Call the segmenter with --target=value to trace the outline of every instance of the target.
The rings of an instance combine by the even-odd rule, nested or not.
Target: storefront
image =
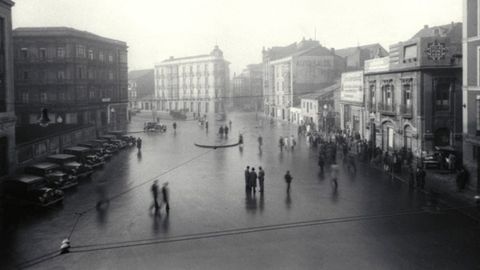
[[[340,108],[340,112],[341,128],[351,135],[356,136],[365,137],[364,130],[365,125],[364,120],[365,120],[364,97],[363,71],[357,71],[353,72],[342,73],[341,85]]]

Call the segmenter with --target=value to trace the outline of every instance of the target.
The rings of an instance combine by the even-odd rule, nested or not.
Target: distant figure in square
[[[290,188],[293,177],[291,176],[289,171],[287,171],[284,177],[285,180],[287,184],[287,193],[289,193],[290,192]]]
[[[167,214],[169,214],[170,207],[169,204],[169,197],[168,182],[165,182],[162,187],[161,191],[162,191],[163,200],[163,204],[165,204],[165,209]]]
[[[158,181],[156,180],[152,183],[151,190],[154,202],[150,209],[152,208],[156,208],[155,209],[156,214],[158,212],[160,207],[158,201],[158,190],[159,192]]]
[[[259,170],[258,177],[260,189],[260,193],[263,193],[264,191],[264,183],[265,173],[263,169],[261,168],[263,167],[259,167]]]

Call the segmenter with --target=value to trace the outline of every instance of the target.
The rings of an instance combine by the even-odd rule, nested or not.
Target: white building
[[[201,115],[213,113],[224,113],[224,105],[230,95],[228,90],[229,80],[229,62],[223,58],[223,53],[216,45],[214,49],[210,54],[179,58],[170,57],[169,59],[155,65],[155,91],[156,109],[162,111],[171,111],[169,110],[197,113]]]

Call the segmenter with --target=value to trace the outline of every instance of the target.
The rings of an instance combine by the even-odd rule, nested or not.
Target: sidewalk
[[[471,188],[471,185],[467,185],[463,191],[458,191],[455,178],[457,174],[451,173],[448,174],[444,173],[440,173],[433,170],[426,170],[426,180],[425,189],[419,191],[429,194],[436,193],[441,202],[453,208],[458,208],[459,211],[479,221],[480,221],[480,209],[475,200],[476,191]],[[402,172],[393,174],[394,178],[408,185],[410,180],[410,176],[406,168],[402,167]],[[384,169],[379,166],[370,162],[368,164],[372,167],[383,172],[383,173],[392,176],[383,170]],[[358,161],[364,163],[366,162],[360,161]]]

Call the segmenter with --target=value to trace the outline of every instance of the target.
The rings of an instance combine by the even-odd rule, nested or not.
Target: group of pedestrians
[[[260,165],[258,169],[258,175],[254,167],[250,168],[250,166],[247,166],[244,172],[245,180],[245,184],[246,192],[251,193],[255,193],[257,188],[257,181],[258,179],[259,192],[262,193],[264,192],[264,188],[265,172]]]
[[[284,136],[286,137],[280,136],[279,140],[279,144],[280,152],[283,152],[284,149],[288,151],[288,150],[292,150],[293,151],[297,143],[294,136],[292,135],[290,136]]]
[[[224,126],[220,126],[219,131],[219,135],[220,137],[224,137],[227,138],[228,136],[229,131],[229,127],[226,125]]]
[[[165,210],[168,215],[170,210],[169,201],[169,197],[168,182],[165,182],[162,186],[162,187],[160,191],[162,196],[160,203],[159,200],[159,189],[158,182],[159,181],[155,180],[152,185],[151,188],[152,195],[154,200],[152,205],[150,209],[154,208],[155,210],[155,214],[159,214],[161,210],[162,207],[165,206]]]

